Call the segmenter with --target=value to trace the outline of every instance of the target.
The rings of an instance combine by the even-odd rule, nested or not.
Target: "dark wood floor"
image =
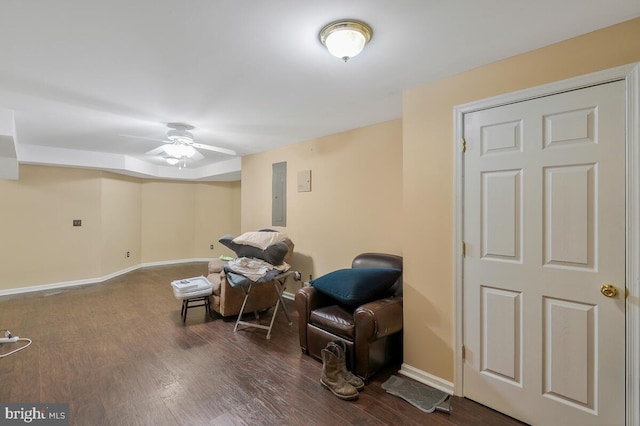
[[[288,326],[283,312],[278,313],[271,340],[265,340],[265,331],[253,328],[233,332],[234,322],[205,318],[204,308],[190,309],[186,325],[181,322],[179,301],[174,298],[169,283],[175,279],[201,275],[207,270],[204,263],[145,268],[100,284],[55,291],[0,298],[0,328],[8,328],[16,335],[32,338],[33,344],[29,348],[0,360],[0,403],[70,403],[71,425],[310,425],[517,425],[517,421],[468,400],[455,397],[452,402],[453,413],[425,413],[381,389],[381,385],[398,367],[375,375],[356,402],[340,401],[318,383],[322,363],[301,354],[297,339],[297,315],[291,301],[287,304],[295,324]],[[2,344],[0,353],[8,352],[10,344]]]

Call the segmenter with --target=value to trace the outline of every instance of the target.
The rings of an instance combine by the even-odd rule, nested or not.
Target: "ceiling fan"
[[[183,123],[167,123],[168,130],[167,133],[167,139],[159,139],[137,136],[133,136],[137,138],[164,142],[165,144],[146,153],[148,155],[158,155],[164,152],[167,155],[163,158],[171,165],[181,163],[180,167],[186,167],[187,158],[197,160],[204,158],[195,148],[212,151],[234,156],[238,154],[235,151],[220,147],[197,143],[194,141],[194,137],[191,131],[195,126]]]

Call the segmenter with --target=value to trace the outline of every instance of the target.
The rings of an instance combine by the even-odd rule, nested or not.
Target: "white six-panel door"
[[[463,378],[465,396],[531,424],[550,425],[625,424],[625,82],[614,82],[588,88],[466,114],[464,118],[464,133],[467,149],[464,155],[464,187],[463,238],[467,247],[463,263],[463,331],[465,351]],[[619,294],[607,298],[600,290],[605,283],[614,286]]]

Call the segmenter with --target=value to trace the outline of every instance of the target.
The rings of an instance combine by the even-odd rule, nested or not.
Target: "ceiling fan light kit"
[[[319,33],[321,43],[326,46],[330,53],[346,62],[351,58],[356,56],[361,52],[372,37],[372,28],[364,22],[356,20],[345,19],[343,20],[335,21],[327,25]]]
[[[179,159],[184,157],[189,158],[193,157],[197,151],[192,146],[183,142],[175,142],[172,144],[168,144],[165,148],[165,152],[171,157],[177,158]]]

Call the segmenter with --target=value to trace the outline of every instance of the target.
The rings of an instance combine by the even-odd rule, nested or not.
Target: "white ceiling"
[[[181,170],[145,153],[161,145],[157,142],[124,135],[164,139],[167,122],[185,122],[193,125],[196,142],[233,149],[241,156],[400,117],[402,90],[639,16],[640,0],[587,1],[583,0],[334,0],[312,1],[290,0],[3,0],[0,4],[0,108],[15,112],[15,150],[19,163],[91,167],[146,177],[210,180],[234,180],[239,178],[240,158],[201,150],[204,158]],[[366,21],[373,28],[373,38],[362,54],[345,64],[328,53],[317,37],[323,25],[343,17]]]

